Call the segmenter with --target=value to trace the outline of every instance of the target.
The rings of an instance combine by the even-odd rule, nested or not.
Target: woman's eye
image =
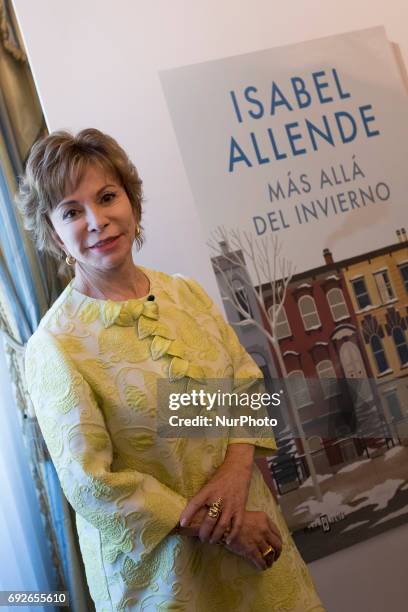
[[[63,219],[65,220],[67,218],[73,218],[71,217],[75,216],[76,211],[73,209],[68,209],[70,210],[66,210],[63,214]],[[73,215],[70,214],[73,213]]]
[[[101,197],[102,202],[109,202],[115,198],[116,194],[112,192],[108,192],[110,193],[106,193]]]

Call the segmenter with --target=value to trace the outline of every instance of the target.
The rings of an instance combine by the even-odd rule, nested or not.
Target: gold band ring
[[[262,557],[266,558],[264,557],[268,556],[271,552],[272,553],[275,555],[275,550],[272,546],[268,546],[268,548],[263,552],[262,553]]]
[[[208,515],[209,517],[217,519],[221,513],[222,511],[223,499],[220,497],[214,502],[209,506]]]

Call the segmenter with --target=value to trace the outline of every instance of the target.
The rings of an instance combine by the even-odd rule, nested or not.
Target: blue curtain
[[[0,327],[5,345],[5,357],[9,372],[13,401],[4,407],[13,436],[13,448],[5,453],[4,448],[0,448],[4,479],[9,477],[10,490],[17,496],[25,490],[25,498],[19,498],[15,506],[23,515],[27,510],[27,495],[30,490],[35,490],[37,502],[36,507],[28,508],[36,525],[31,542],[25,541],[45,583],[40,587],[45,590],[68,590],[70,594],[70,609],[76,612],[87,612],[93,608],[87,587],[71,511],[65,499],[29,401],[24,382],[24,350],[26,342],[36,329],[41,319],[63,288],[57,274],[57,265],[48,257],[37,252],[24,229],[21,218],[13,202],[18,177],[23,171],[23,162],[34,140],[46,131],[43,118],[25,55],[19,44],[16,32],[17,27],[11,6],[6,0],[0,0],[0,19],[3,25],[0,35]],[[8,476],[7,465],[7,452],[19,456],[19,477],[26,486],[13,488],[15,463]],[[10,588],[6,585],[2,585],[2,590]]]

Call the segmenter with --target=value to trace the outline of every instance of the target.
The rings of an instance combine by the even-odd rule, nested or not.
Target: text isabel
[[[319,118],[312,121],[306,116],[300,121],[290,121],[276,128],[268,127],[262,131],[251,131],[247,134],[241,132],[239,136],[231,136],[229,146],[228,167],[230,173],[239,168],[265,164],[318,150],[323,141],[334,147],[338,144],[345,144],[354,141],[360,132],[367,139],[381,134],[375,125],[376,118],[371,104],[365,104],[355,107],[350,103],[347,110],[342,109],[329,114],[322,114]],[[313,72],[305,78],[294,76],[285,84],[279,85],[273,80],[268,94],[252,84],[239,91],[231,90],[229,94],[235,119],[239,124],[254,123],[269,116],[273,118],[283,113],[289,114],[293,112],[306,109],[314,114],[317,106],[349,100],[353,96],[342,83],[338,71],[334,68],[329,71],[322,70]]]

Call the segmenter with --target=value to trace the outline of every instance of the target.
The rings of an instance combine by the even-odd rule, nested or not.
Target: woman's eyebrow
[[[56,208],[57,209],[62,206],[77,204],[78,204],[78,200],[72,199],[68,200],[64,200],[59,203]],[[111,187],[116,187],[116,185],[114,184],[106,184],[97,191],[96,196],[97,198],[106,188]]]
[[[56,210],[60,208],[61,207],[69,205],[76,204],[78,203],[78,201],[74,199],[69,199],[71,200],[64,200],[58,203],[57,207],[56,205]]]
[[[108,184],[104,185],[101,189],[99,189],[96,195],[98,196],[99,195],[107,188],[110,187],[117,187],[117,185],[113,184]]]

